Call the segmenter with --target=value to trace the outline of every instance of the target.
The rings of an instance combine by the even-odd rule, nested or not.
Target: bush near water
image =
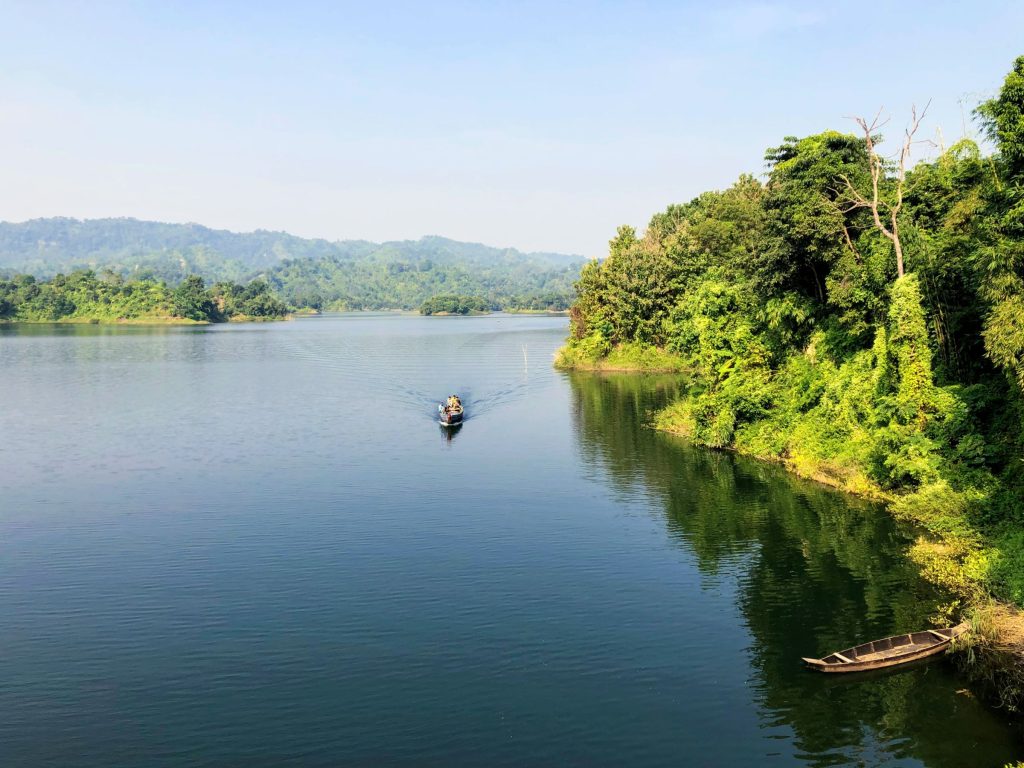
[[[789,137],[766,153],[766,181],[745,175],[725,191],[713,191],[654,215],[643,235],[621,226],[606,258],[584,266],[571,312],[571,336],[558,361],[564,368],[684,368],[692,374],[688,392],[656,416],[658,428],[683,434],[699,444],[781,461],[802,475],[888,501],[895,514],[918,522],[925,531],[911,552],[927,576],[956,595],[951,614],[989,593],[1024,606],[1024,240],[1024,57],[1017,59],[996,97],[980,105],[974,114],[994,150],[990,155],[967,138],[907,170],[901,187],[898,168],[871,151],[882,138],[869,126],[860,136],[831,131],[801,138]],[[905,269],[899,274],[894,240],[884,230],[898,230]],[[874,168],[878,175],[878,221],[870,207]]]

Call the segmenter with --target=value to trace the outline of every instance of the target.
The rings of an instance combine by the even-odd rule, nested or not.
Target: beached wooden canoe
[[[821,659],[803,658],[804,662],[813,669],[829,673],[845,673],[880,669],[905,664],[939,654],[946,650],[951,642],[969,629],[969,625],[965,621],[957,626],[943,629],[927,630],[888,637],[829,654]]]

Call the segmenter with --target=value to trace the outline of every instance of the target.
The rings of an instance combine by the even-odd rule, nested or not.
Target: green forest
[[[338,310],[388,309],[415,309],[436,296],[478,296],[495,309],[544,309],[565,310],[570,305],[574,282],[579,274],[580,263],[555,265],[530,258],[501,259],[497,261],[452,259],[436,261],[428,256],[410,258],[392,252],[355,259],[331,257],[317,260],[297,259],[284,262],[267,273],[267,279],[281,297],[293,306]]]
[[[223,281],[207,288],[201,276],[190,275],[176,287],[150,280],[126,280],[119,274],[108,271],[98,275],[90,270],[80,270],[67,275],[59,274],[49,280],[41,281],[30,275],[19,275],[10,280],[0,280],[0,321],[31,322],[132,322],[139,323],[224,322],[234,320],[271,320],[285,318],[289,309],[273,295],[265,282],[255,281],[245,286]]]
[[[995,96],[974,110],[984,141],[965,138],[913,165],[910,154],[921,138],[925,111],[911,110],[904,129],[876,117],[856,120],[857,130],[787,138],[765,153],[765,180],[745,174],[726,190],[712,191],[653,215],[644,234],[620,226],[606,258],[584,266],[571,312],[571,335],[557,362],[562,368],[687,370],[686,390],[655,416],[657,428],[686,435],[693,443],[780,461],[801,475],[886,501],[895,515],[916,521],[925,531],[911,553],[928,577],[954,594],[950,612],[995,596],[1024,606],[1024,222],[1024,63],[1019,57]]]
[[[0,223],[0,275],[29,274],[42,279],[81,270],[115,273],[128,280],[154,281],[177,285],[193,274],[202,276],[207,283],[265,281],[282,301],[294,307],[319,310],[418,309],[424,301],[439,295],[476,295],[498,309],[567,310],[583,258],[553,253],[529,253],[434,237],[382,243],[306,239],[280,232],[235,233],[191,224],[171,224],[124,219],[81,220],[51,217],[19,223]]]

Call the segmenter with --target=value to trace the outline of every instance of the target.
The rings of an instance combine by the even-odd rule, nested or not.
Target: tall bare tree
[[[869,156],[871,183],[871,190],[869,194],[857,189],[846,175],[841,176],[845,186],[844,193],[837,201],[844,213],[861,208],[870,210],[876,228],[893,243],[896,256],[897,272],[899,277],[904,276],[904,260],[899,228],[899,215],[902,209],[906,171],[912,148],[915,143],[914,137],[930,106],[930,101],[918,115],[916,106],[912,106],[910,122],[904,131],[904,138],[900,151],[896,157],[895,200],[891,202],[880,195],[880,186],[885,177],[886,161],[877,151],[878,132],[889,120],[881,120],[881,109],[870,124],[863,116],[853,118],[861,129]],[[848,244],[853,247],[847,234]]]

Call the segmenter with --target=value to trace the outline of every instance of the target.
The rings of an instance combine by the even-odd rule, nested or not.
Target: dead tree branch
[[[870,196],[861,192],[846,175],[839,176],[844,183],[845,199],[836,200],[844,214],[863,207],[870,210],[876,229],[892,242],[896,255],[897,273],[900,278],[904,275],[904,257],[899,229],[899,216],[904,204],[904,191],[907,166],[911,156],[912,147],[917,143],[914,138],[930,106],[930,100],[919,115],[915,105],[911,110],[911,119],[904,131],[904,137],[901,148],[896,158],[895,203],[890,203],[880,197],[880,187],[885,178],[885,162],[877,149],[877,131],[889,120],[881,121],[881,109],[870,123],[863,117],[853,117],[863,135],[868,156],[871,181]]]

